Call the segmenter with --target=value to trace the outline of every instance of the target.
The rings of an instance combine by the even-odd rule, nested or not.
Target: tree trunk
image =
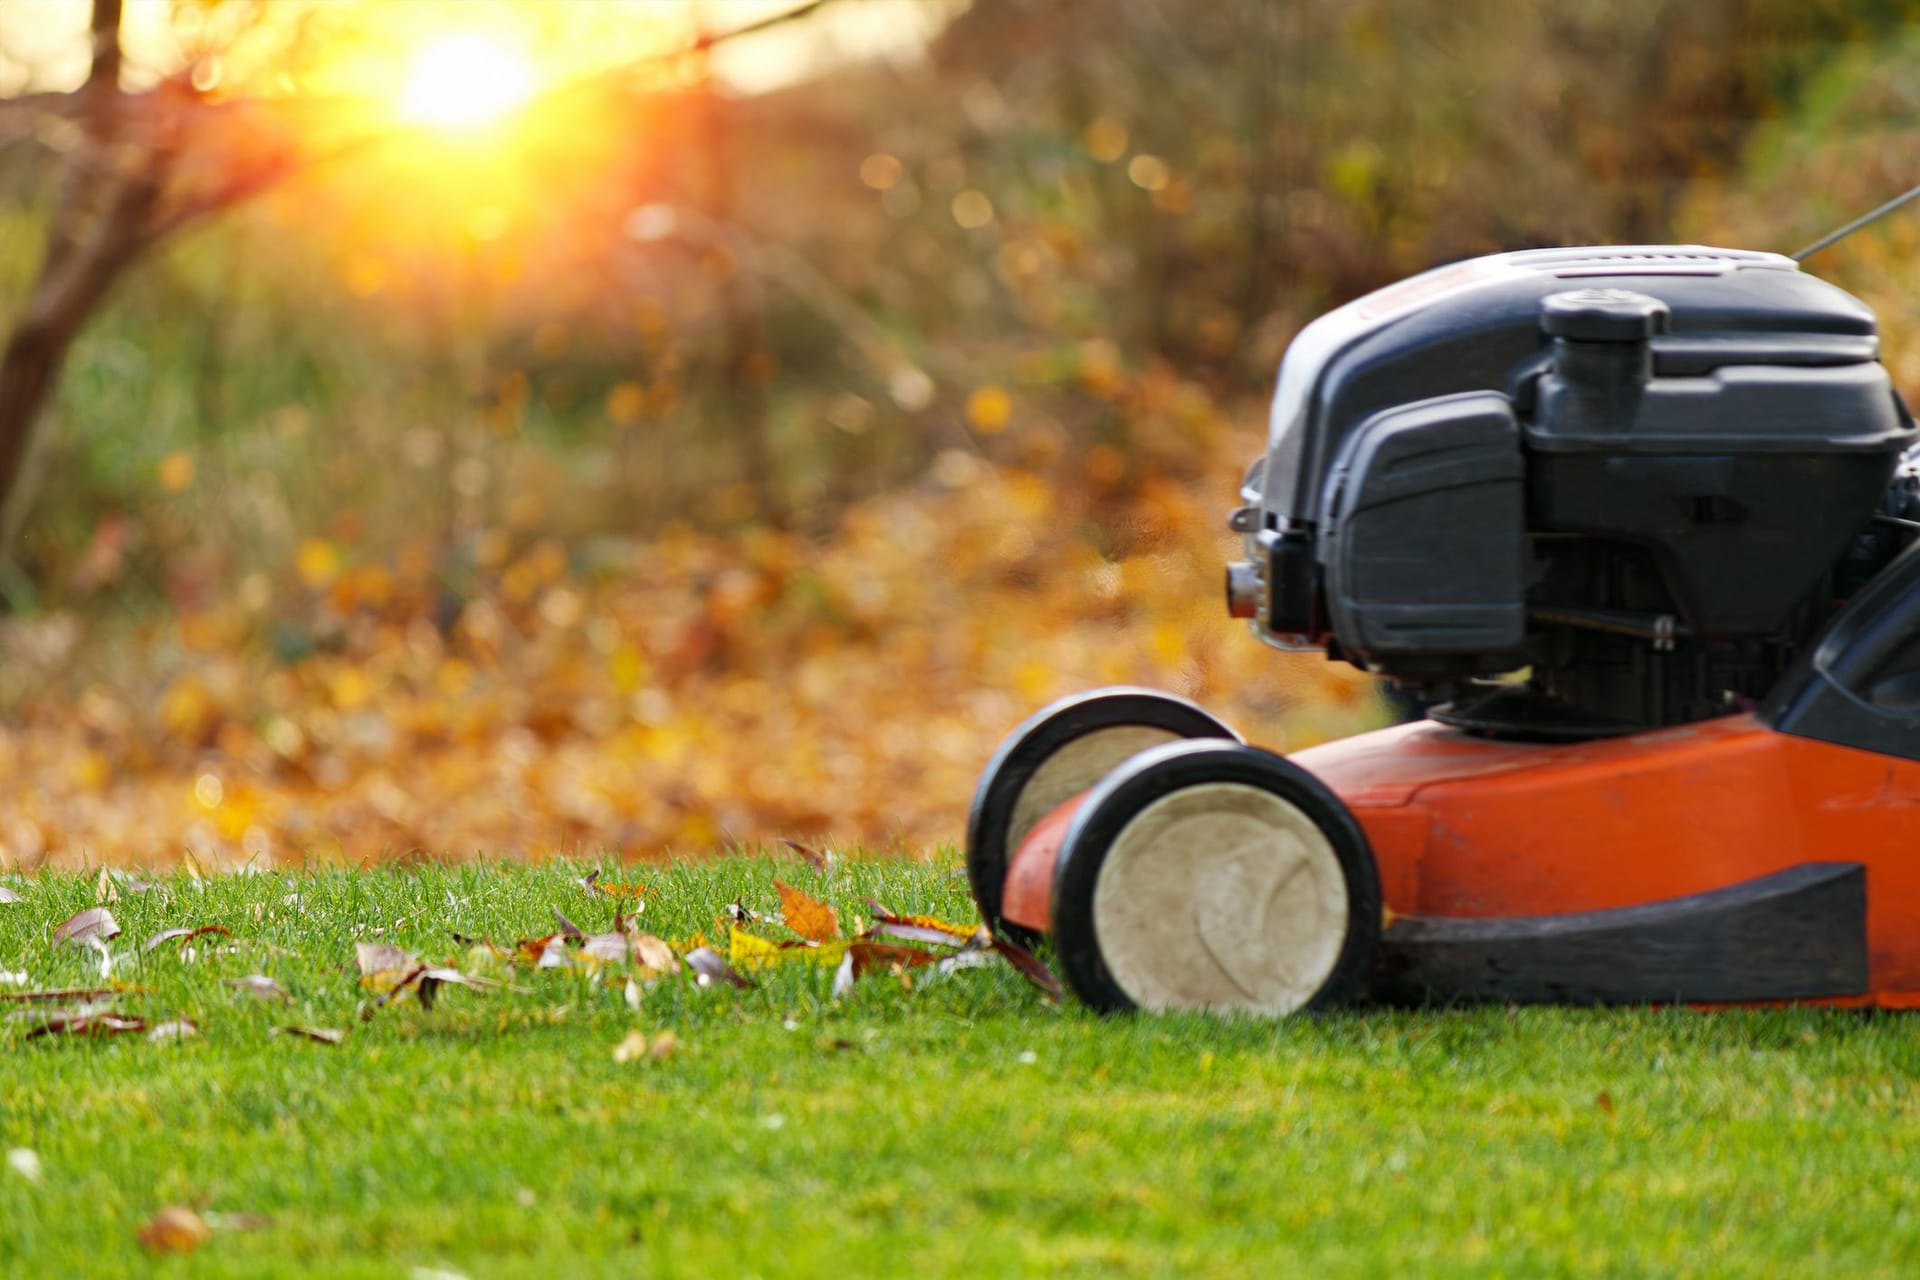
[[[36,282],[0,357],[0,558],[10,553],[31,498],[24,480],[47,419],[46,410],[72,343],[119,275],[140,254],[159,188],[147,155],[127,144],[124,105],[119,89],[121,0],[94,0],[92,15],[92,64],[85,88],[87,140],[70,156]]]

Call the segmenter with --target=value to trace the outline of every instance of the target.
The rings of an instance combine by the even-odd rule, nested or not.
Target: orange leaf
[[[821,942],[833,940],[839,937],[840,929],[837,914],[831,906],[776,879],[774,884],[780,895],[784,921],[787,927],[803,938]]]

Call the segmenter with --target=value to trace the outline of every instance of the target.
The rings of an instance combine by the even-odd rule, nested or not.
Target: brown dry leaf
[[[135,988],[123,986],[109,986],[107,987],[72,988],[0,993],[0,1004],[13,1003],[46,1003],[66,1000],[89,1001],[113,998]]]
[[[200,1215],[190,1208],[175,1205],[162,1208],[139,1232],[139,1241],[143,1248],[153,1253],[192,1252],[211,1238],[212,1229]]]
[[[72,1009],[37,1012],[27,1016],[36,1023],[25,1034],[25,1040],[51,1035],[82,1036],[102,1036],[143,1032],[148,1026],[142,1018],[120,1015],[89,1006],[83,1006]]]
[[[391,944],[374,942],[357,941],[355,945],[356,963],[361,976],[365,977],[397,969],[410,969],[418,966],[419,961],[413,954]]]
[[[902,915],[893,912],[869,896],[865,901],[874,913],[876,922],[869,934],[892,936],[906,941],[927,943],[936,945],[984,948],[990,945],[991,936],[984,925],[956,923],[925,915]]]
[[[1058,980],[1042,962],[1023,946],[1007,938],[995,938],[992,944],[993,950],[1002,956],[1049,999],[1057,1001],[1062,998],[1063,992]]]
[[[623,932],[588,935],[583,941],[580,953],[606,963],[622,963],[630,958],[633,948],[632,940]]]
[[[1595,1099],[1596,1105],[1607,1115],[1611,1117],[1615,1115],[1615,1105],[1608,1091],[1602,1090],[1597,1093]]]
[[[678,960],[672,948],[663,940],[652,934],[642,933],[632,938],[632,951],[635,962],[644,972],[644,976],[660,976],[676,971],[678,967]]]
[[[515,944],[514,959],[518,962],[537,969],[564,968],[570,964],[570,957],[565,945],[565,936],[559,932],[537,938],[520,940]]]
[[[424,1010],[432,1011],[440,986],[458,986],[481,992],[496,990],[500,984],[486,979],[469,976],[456,969],[444,967],[424,969],[414,976],[418,988],[417,996]]]
[[[556,907],[554,913],[561,928],[561,933],[570,940],[578,941],[586,938],[584,932]]]
[[[253,974],[239,979],[223,979],[223,984],[257,1000],[284,1003],[292,1003],[292,995],[275,980],[263,974]]]
[[[781,898],[783,920],[787,927],[803,938],[820,942],[826,942],[839,938],[840,928],[837,912],[829,905],[777,879],[773,882]]]
[[[686,964],[695,973],[697,985],[706,986],[723,981],[739,989],[753,988],[756,984],[733,969],[726,960],[710,947],[702,946],[688,951],[684,958]]]
[[[274,1027],[270,1034],[290,1036],[332,1046],[337,1046],[344,1042],[348,1032],[342,1029],[289,1025]]]
[[[650,1040],[643,1031],[635,1029],[628,1032],[612,1053],[616,1063],[625,1064],[638,1061],[661,1060],[671,1056],[677,1048],[677,1036],[670,1030],[660,1032]]]
[[[934,963],[938,958],[935,954],[921,949],[893,944],[861,941],[852,944],[847,951],[852,963],[852,976],[856,979],[878,968],[890,968],[897,965],[904,969]]]
[[[54,931],[53,940],[54,945],[68,945],[96,938],[105,941],[118,936],[121,930],[111,913],[105,907],[95,907],[82,910],[67,920]]]
[[[648,892],[646,886],[636,882],[630,883],[600,882],[596,881],[592,886],[595,891],[614,898],[632,901],[637,911],[644,905],[643,900]]]
[[[155,935],[144,943],[141,949],[145,952],[150,952],[170,941],[179,941],[183,943],[204,935],[215,934],[232,938],[232,932],[223,926],[215,924],[201,926],[196,928],[182,927],[170,928]]]
[[[783,843],[815,871],[824,875],[828,872],[829,862],[828,857],[819,851],[791,839],[782,839]]]

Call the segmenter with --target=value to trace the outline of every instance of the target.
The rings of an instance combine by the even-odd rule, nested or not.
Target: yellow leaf
[[[987,384],[975,389],[969,396],[966,407],[967,420],[974,429],[983,434],[996,434],[1007,428],[1012,412],[1012,401],[1008,392],[999,385]]]
[[[166,455],[159,464],[158,473],[162,488],[169,493],[180,494],[191,486],[195,477],[195,464],[192,456],[180,451],[175,451]]]
[[[338,550],[327,539],[309,538],[301,541],[296,554],[296,569],[301,579],[309,588],[317,590],[325,588],[338,576],[341,566]]]
[[[150,1252],[192,1252],[211,1238],[212,1231],[208,1223],[193,1210],[182,1206],[168,1206],[160,1210],[139,1232],[140,1244]]]
[[[776,879],[774,884],[781,898],[783,919],[787,927],[803,938],[823,942],[839,937],[839,920],[832,906]]]
[[[812,946],[782,945],[733,927],[729,937],[729,963],[737,969],[763,969],[789,963],[804,963],[836,967],[844,957],[849,944],[845,939],[834,939]]]

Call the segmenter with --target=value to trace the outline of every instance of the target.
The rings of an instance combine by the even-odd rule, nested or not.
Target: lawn
[[[135,985],[117,1005],[150,1023],[189,1017],[198,1036],[26,1037],[38,1014],[3,1024],[8,1079],[0,1089],[0,1274],[12,1275],[643,1276],[969,1275],[1909,1275],[1920,1252],[1920,1025],[1908,1018],[1799,1011],[1368,1011],[1277,1025],[1196,1017],[1105,1020],[1047,1000],[1009,966],[871,971],[837,999],[832,965],[780,964],[746,990],[680,975],[629,988],[621,965],[532,970],[455,940],[452,932],[512,944],[554,930],[556,907],[588,933],[607,929],[619,900],[581,882],[585,867],[556,864],[171,878],[145,893],[117,884],[113,978]],[[776,876],[830,901],[853,929],[869,893],[896,910],[971,918],[957,863],[850,862],[822,874],[793,859],[742,857],[662,868],[604,867],[604,880],[644,884],[643,927],[686,947],[697,930],[726,948],[725,904],[776,913]],[[19,902],[0,908],[0,995],[100,981],[98,948],[51,945],[54,929],[100,896],[95,877],[12,877]],[[355,941],[385,941],[509,985],[489,991],[443,986],[431,1011],[406,998],[377,1009],[355,966]],[[193,1253],[148,1257],[140,1230],[168,1205],[190,1206],[218,1227]],[[293,1002],[262,1001],[223,979],[273,977]],[[232,930],[143,950],[159,930],[208,924]],[[272,1032],[283,1024],[346,1030],[339,1046]],[[655,1053],[615,1054],[636,1028]]]

